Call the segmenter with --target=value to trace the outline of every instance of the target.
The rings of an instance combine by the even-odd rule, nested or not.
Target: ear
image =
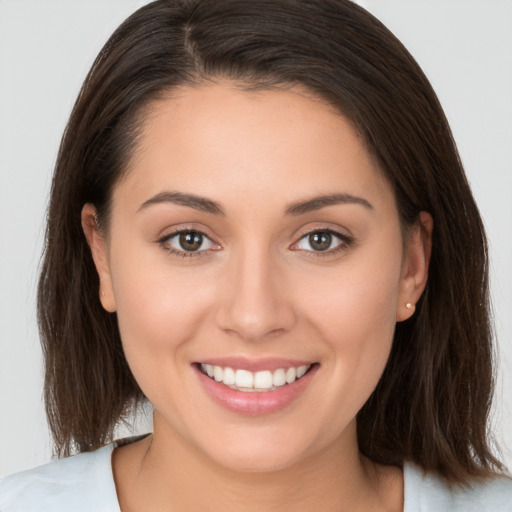
[[[399,297],[397,308],[396,321],[402,321],[408,319],[414,314],[415,306],[424,290],[427,283],[428,275],[428,269],[430,261],[432,246],[433,218],[428,212],[420,212],[419,221],[415,226],[408,231],[402,268],[402,273]]]
[[[103,234],[100,231],[97,220],[97,213],[95,208],[92,204],[88,203],[82,208],[81,219],[82,227],[94,260],[95,266],[99,276],[100,286],[99,292],[100,294],[100,300],[104,309],[109,312],[116,312],[116,305],[113,290],[109,263],[108,254],[108,245]]]

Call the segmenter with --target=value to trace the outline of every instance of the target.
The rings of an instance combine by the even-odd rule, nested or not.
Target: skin
[[[425,212],[404,237],[391,187],[348,122],[330,107],[304,90],[245,92],[229,81],[192,88],[181,88],[152,106],[127,173],[114,189],[110,224],[106,233],[97,230],[93,205],[83,207],[82,222],[100,277],[101,300],[106,311],[116,311],[126,357],[137,382],[155,408],[153,436],[114,452],[113,468],[122,511],[180,510],[311,511],[403,510],[403,478],[399,468],[379,467],[358,452],[355,417],[379,381],[390,352],[395,325],[414,314],[405,303],[417,303],[426,283],[433,221]],[[318,362],[318,371],[295,402],[273,414],[248,416],[223,409],[204,392],[191,363],[224,356],[281,357]],[[141,206],[164,191],[198,194],[220,204],[225,215],[217,215],[167,201]],[[347,194],[366,200],[372,207],[356,202],[335,204],[297,215],[286,214],[288,205],[326,194]],[[161,241],[179,228],[201,230],[208,251],[185,255],[168,252],[180,247],[177,238]],[[350,244],[335,236],[328,251],[314,251],[307,234],[327,228],[351,239]]]

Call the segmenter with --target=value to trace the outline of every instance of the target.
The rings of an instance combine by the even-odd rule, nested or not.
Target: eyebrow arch
[[[329,206],[341,204],[358,204],[370,210],[374,209],[372,205],[366,199],[349,194],[339,193],[337,194],[320,195],[304,201],[293,203],[286,208],[286,214],[295,216],[303,214]]]
[[[212,200],[192,194],[179,192],[162,192],[147,200],[141,205],[138,211],[142,210],[154,204],[171,203],[192,208],[197,210],[216,215],[226,215],[220,204]],[[366,199],[348,194],[340,194],[330,194],[317,196],[307,200],[290,204],[284,212],[288,215],[297,216],[329,206],[341,204],[358,204],[373,211],[373,206]]]
[[[192,208],[200,211],[217,215],[225,215],[224,211],[218,202],[192,194],[177,192],[162,192],[146,200],[137,211],[140,211],[154,204],[171,203]]]

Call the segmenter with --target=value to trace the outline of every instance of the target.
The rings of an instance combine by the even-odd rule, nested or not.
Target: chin
[[[281,446],[276,450],[274,444],[271,446],[261,446],[261,443],[251,446],[247,445],[242,447],[233,445],[229,450],[226,450],[221,453],[210,454],[210,457],[214,457],[216,462],[228,470],[236,472],[251,473],[269,473],[287,469],[297,464],[302,457],[295,449]]]
[[[293,467],[315,450],[315,441],[304,432],[300,436],[291,434],[289,429],[269,428],[252,429],[244,432],[240,426],[235,432],[231,431],[228,435],[220,435],[213,437],[214,442],[206,442],[202,451],[210,460],[228,470],[237,472],[266,473],[278,471]]]

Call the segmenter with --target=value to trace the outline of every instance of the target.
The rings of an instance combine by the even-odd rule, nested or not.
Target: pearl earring
[[[415,305],[409,302],[408,301],[405,305],[406,308],[410,310],[414,313],[415,309]]]

